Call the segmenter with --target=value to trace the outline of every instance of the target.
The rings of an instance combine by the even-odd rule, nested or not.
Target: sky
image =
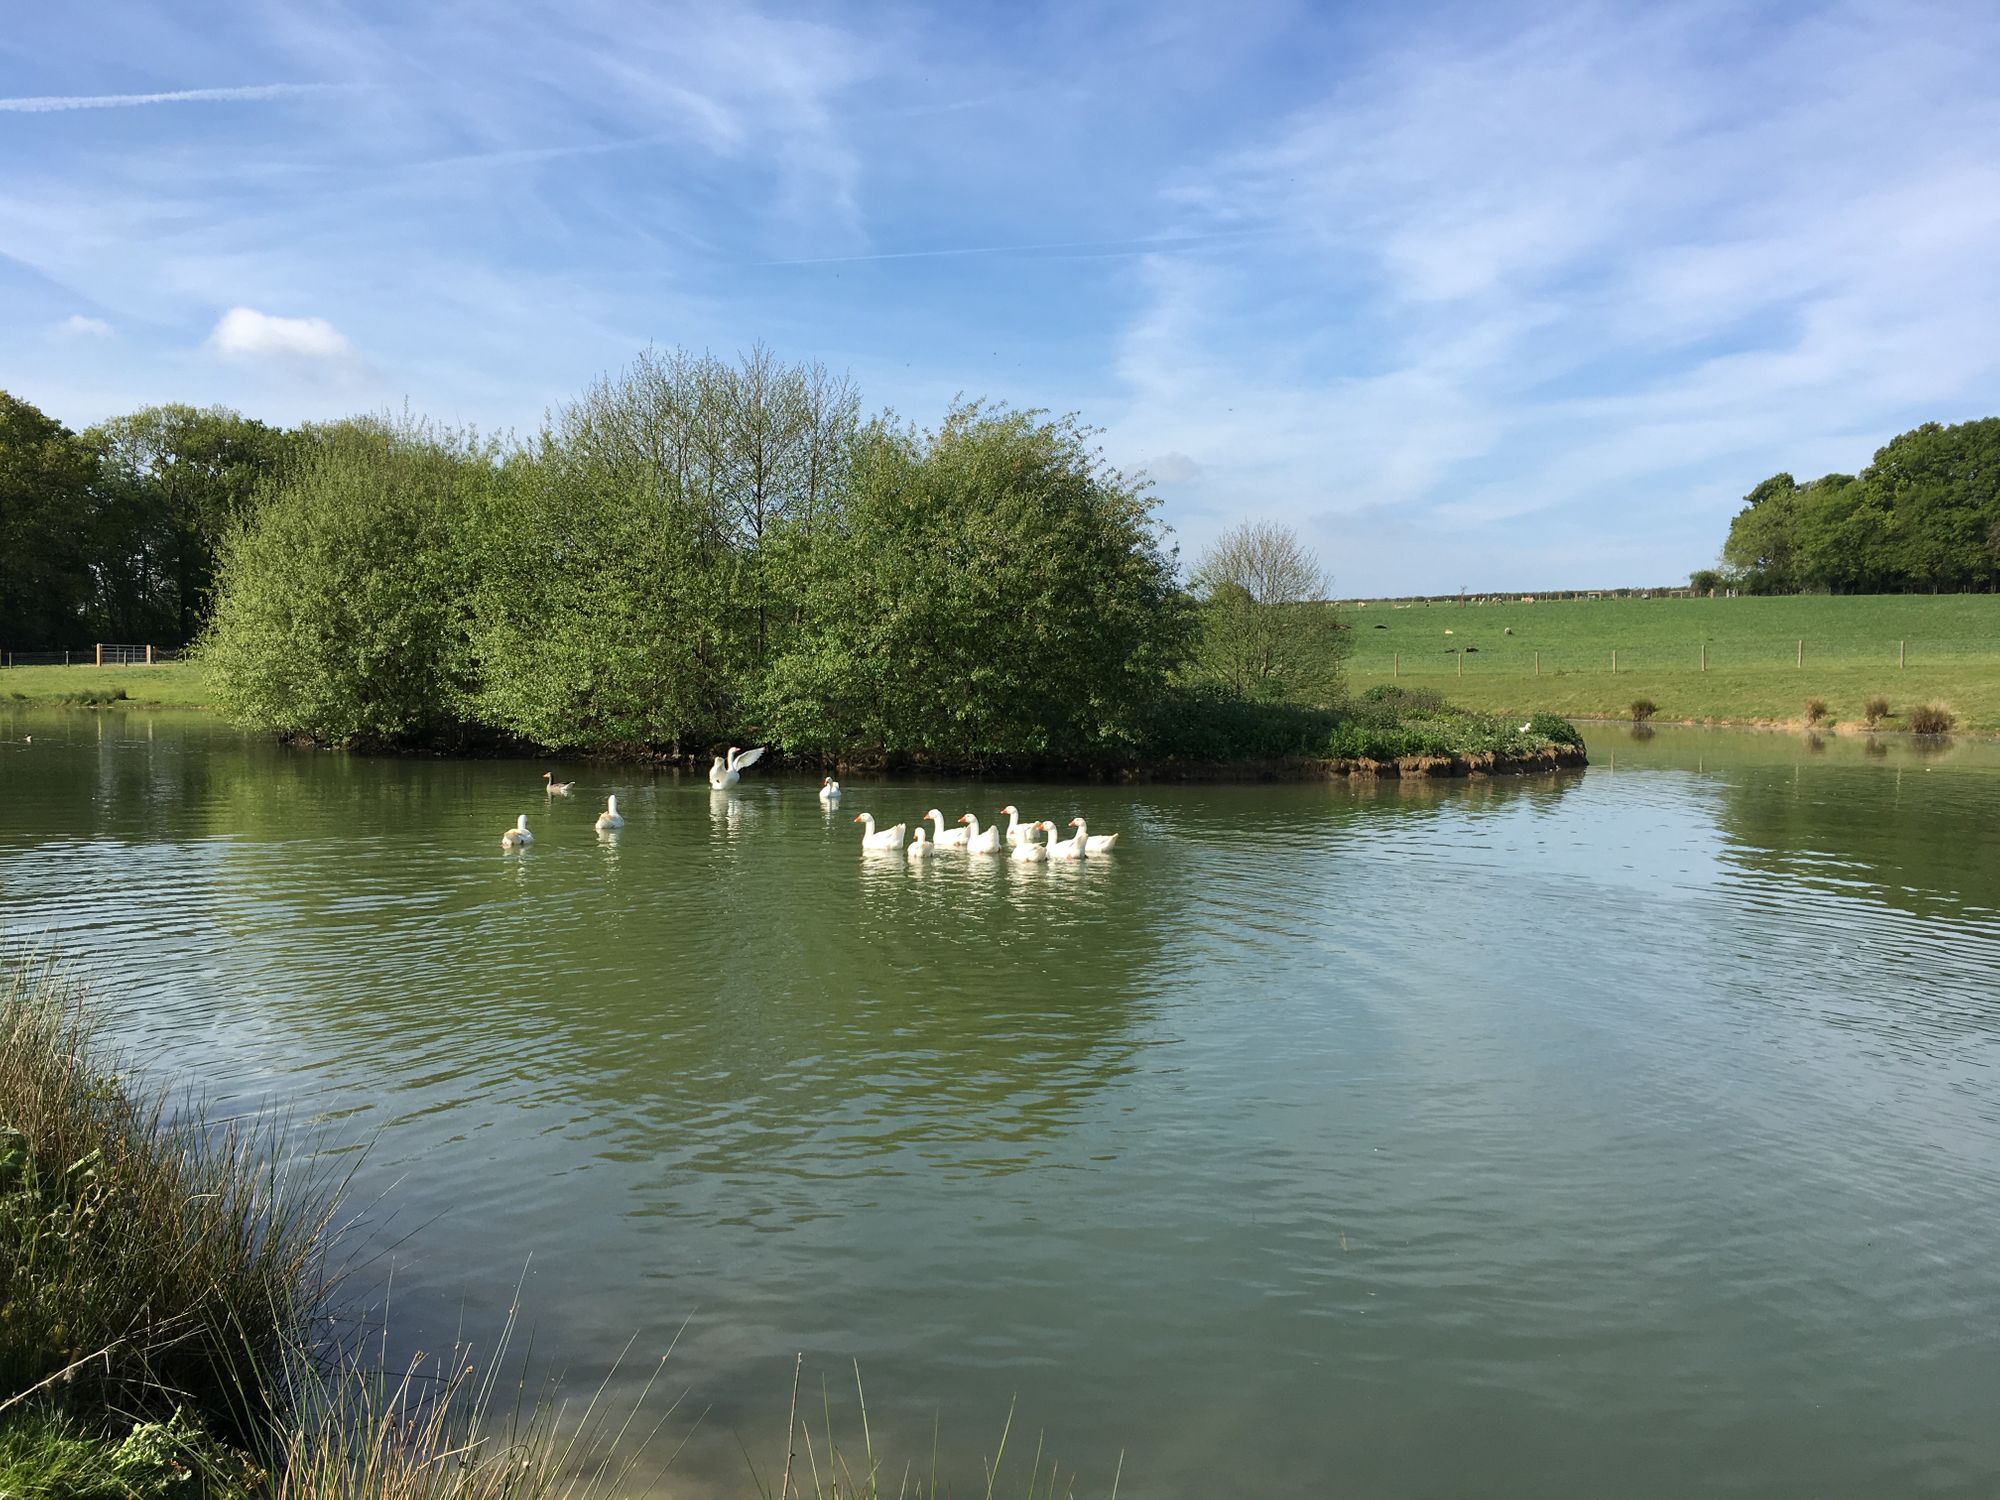
[[[1991,0],[1853,5],[1214,3],[773,6],[597,0],[550,3],[74,3],[15,7],[0,35],[0,385],[75,427],[156,401],[219,402],[277,423],[389,408],[530,433],[547,410],[652,344],[733,354],[754,344],[852,376],[868,405],[929,423],[959,394],[1082,414],[1114,463],[1149,474],[1186,560],[1239,519],[1287,522],[1316,547],[1341,596],[1665,584],[1711,562],[1743,494],[1771,473],[1855,472],[1898,430],[2000,413],[2000,14]]]

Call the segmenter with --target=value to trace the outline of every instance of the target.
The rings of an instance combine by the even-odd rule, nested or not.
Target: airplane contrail
[[[346,85],[319,83],[278,83],[232,87],[193,89],[154,93],[0,98],[0,112],[35,113],[130,107],[167,103],[259,101],[342,90]]]

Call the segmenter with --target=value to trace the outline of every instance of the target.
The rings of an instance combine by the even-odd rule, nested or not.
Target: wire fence
[[[183,649],[160,647],[147,644],[98,643],[90,647],[59,650],[19,651],[0,650],[0,668],[39,666],[122,666],[163,664],[180,660],[185,654]]]
[[[1349,669],[1361,675],[1378,677],[1616,675],[1643,672],[1717,672],[1856,668],[1899,669],[1948,666],[1974,658],[2000,659],[2000,642],[1924,641],[1903,638],[1862,642],[1794,637],[1790,640],[1645,642],[1622,646],[1575,642],[1536,647],[1506,641],[1485,646],[1447,643],[1438,646],[1357,651]]]

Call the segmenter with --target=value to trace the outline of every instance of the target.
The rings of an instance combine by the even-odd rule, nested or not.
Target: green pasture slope
[[[1894,711],[1884,727],[1898,728],[1912,704],[1936,701],[1952,711],[1963,729],[2000,731],[2000,595],[1897,595],[1623,599],[1406,604],[1374,600],[1347,607],[1355,639],[1350,675],[1357,690],[1392,680],[1435,689],[1465,707],[1512,713],[1547,709],[1574,717],[1626,718],[1635,699],[1650,698],[1661,720],[1786,723],[1803,721],[1808,698],[1823,698],[1836,722],[1857,723],[1869,697],[1885,697]]]
[[[35,704],[82,704],[89,700],[116,700],[120,692],[133,704],[190,707],[208,706],[206,684],[199,667],[186,661],[153,665],[104,666],[80,665],[0,668],[0,708],[11,702]]]

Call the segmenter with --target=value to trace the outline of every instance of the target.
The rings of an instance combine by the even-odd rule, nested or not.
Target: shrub
[[[1880,696],[1873,696],[1866,701],[1863,712],[1866,723],[1871,727],[1890,715],[1891,707],[1887,699]]]
[[[1171,759],[1214,760],[1320,754],[1334,717],[1330,712],[1281,703],[1247,702],[1210,683],[1170,688],[1158,702],[1143,740],[1146,755]]]
[[[1580,747],[1584,744],[1580,732],[1566,719],[1554,713],[1543,712],[1533,715],[1527,722],[1527,734],[1537,739],[1567,746]]]
[[[1806,699],[1805,712],[1807,725],[1816,725],[1827,719],[1829,712],[1829,707],[1825,699],[1817,697]]]
[[[1634,699],[1630,706],[1630,712],[1633,723],[1644,723],[1657,712],[1657,706],[1652,700],[1645,698]]]
[[[1936,704],[1923,704],[1912,709],[1908,717],[1909,727],[1913,733],[1921,735],[1941,735],[1951,731],[1955,723],[1954,716],[1943,706]]]

